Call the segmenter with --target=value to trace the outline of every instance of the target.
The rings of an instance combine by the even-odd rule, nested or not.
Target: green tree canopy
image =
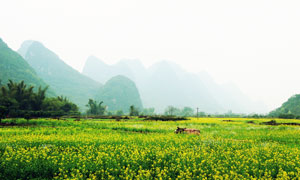
[[[47,98],[46,94],[48,87],[42,88],[40,86],[36,92],[34,90],[34,86],[28,86],[22,81],[19,83],[14,82],[10,79],[6,86],[0,86],[0,109],[1,117],[7,116],[12,117],[27,117],[34,116],[38,117],[43,116],[52,116],[54,112],[57,115],[78,114],[78,107],[73,103],[69,101],[65,98],[61,97],[53,98],[55,97]],[[56,113],[59,111],[61,113]]]
[[[104,101],[102,101],[98,103],[92,99],[89,99],[88,104],[86,106],[88,107],[87,114],[90,115],[104,115],[104,114],[106,110],[106,106],[102,106],[103,102]]]

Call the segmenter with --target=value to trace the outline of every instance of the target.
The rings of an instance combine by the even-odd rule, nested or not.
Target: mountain
[[[95,57],[90,57],[89,61],[96,64],[101,67],[102,71],[93,70],[91,65],[91,76],[97,72],[107,78],[104,86],[100,83],[77,71],[65,63],[55,53],[48,49],[42,44],[36,41],[25,41],[18,51],[25,59],[36,71],[38,76],[45,80],[57,93],[58,95],[62,95],[68,97],[72,101],[79,105],[82,110],[86,108],[85,106],[87,103],[89,98],[97,98],[104,102],[104,104],[108,106],[109,110],[123,110],[124,112],[128,112],[129,106],[134,105],[139,108],[142,108],[142,103],[137,89],[134,82],[127,78],[120,76],[116,76],[117,73],[112,72],[100,61],[95,61]],[[123,68],[122,65],[115,67],[116,71],[128,70],[127,66]]]
[[[213,97],[198,77],[194,74],[185,72],[181,67],[176,64],[166,61],[162,61],[155,64],[148,68],[148,75],[145,80],[146,84],[141,85],[141,92],[145,93],[142,95],[144,103],[150,107],[154,107],[158,109],[158,111],[163,111],[166,107],[170,105],[182,108],[182,107],[189,106],[194,108],[198,107],[202,111],[213,113],[224,110],[222,108]]]
[[[292,114],[298,116],[300,116],[300,94],[296,94],[288,99],[287,101],[282,104],[282,106],[276,109],[271,112],[270,113],[271,116],[278,116],[282,114]]]
[[[137,60],[122,60],[116,64],[112,65],[108,65],[93,56],[93,59],[89,58],[84,66],[83,73],[100,82],[104,82],[111,77],[106,73],[104,77],[100,72],[108,71],[113,73],[113,75],[122,75],[128,77],[133,80],[136,84],[141,96],[141,98],[145,107],[155,107],[157,112],[163,112],[167,106],[171,105],[179,107],[190,106],[194,108],[199,107],[202,111],[211,112],[223,111],[223,110],[196,75],[185,72],[182,68],[175,64],[166,61],[162,61],[153,65],[149,68],[145,68],[141,62]]]
[[[42,87],[46,87],[47,85],[37,74],[33,68],[16,52],[9,48],[5,42],[0,38],[0,79],[2,84],[6,84],[9,80],[11,80],[15,82],[19,82],[24,80],[25,84],[34,86],[36,88],[40,86]],[[48,91],[48,95],[55,95],[54,91],[50,88]]]
[[[57,95],[61,95],[65,96],[75,103],[78,104],[81,109],[84,109],[87,103],[89,98],[93,98],[98,90],[102,85],[77,71],[65,63],[55,53],[48,49],[42,44],[36,41],[25,41],[21,46],[18,51],[24,58],[33,68],[37,73],[37,75],[43,79],[53,89],[54,89]]]
[[[136,87],[135,83],[128,78],[124,76],[119,75],[114,77],[107,81],[103,87],[101,87],[96,96],[96,100],[99,101],[103,101],[105,105],[107,105],[109,111],[112,111],[121,110],[126,113],[130,112],[129,111],[129,106],[133,105],[141,110],[143,108],[139,93],[137,88]]]
[[[101,73],[105,71],[113,72],[113,75],[122,75],[128,77],[133,80],[136,84],[141,96],[141,98],[145,107],[155,107],[158,112],[162,112],[167,106],[171,105],[179,107],[189,106],[194,108],[199,107],[200,111],[203,111],[211,113],[223,113],[228,111],[232,111],[235,113],[265,112],[266,108],[262,103],[254,102],[247,97],[238,87],[231,83],[223,84],[217,84],[209,74],[205,72],[198,73],[198,74],[187,72],[178,65],[168,61],[162,61],[154,64],[148,68],[145,68],[139,60],[123,60],[113,65],[108,65],[101,61],[94,56],[92,60],[89,58],[84,66],[83,73],[97,81],[103,83],[113,76],[106,73],[104,77]],[[119,70],[121,66],[123,70]]]
[[[134,77],[131,71],[127,65],[128,64],[120,63],[111,66],[106,64],[99,59],[93,56],[89,56],[87,60],[83,69],[82,73],[87,76],[99,82],[104,83],[110,79],[111,78],[118,75],[123,75],[131,79],[134,78]]]
[[[262,113],[266,112],[266,106],[261,102],[255,102],[248,98],[234,83],[217,84],[213,79],[207,72],[203,71],[199,73],[198,74],[198,75],[204,84],[209,90],[215,99],[217,99],[218,103],[228,111],[232,111],[238,113]]]

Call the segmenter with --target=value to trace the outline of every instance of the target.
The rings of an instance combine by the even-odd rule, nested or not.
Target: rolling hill
[[[300,94],[296,94],[291,97],[278,108],[270,112],[270,116],[279,116],[285,114],[290,114],[298,116],[300,116]]]
[[[129,113],[129,107],[132,105],[141,110],[143,107],[138,90],[136,87],[135,83],[128,78],[124,76],[119,75],[113,77],[105,83],[105,85],[101,87],[99,91],[97,92],[96,99],[98,101],[103,101],[106,106],[107,106],[109,111],[112,111],[121,110],[125,113]]]

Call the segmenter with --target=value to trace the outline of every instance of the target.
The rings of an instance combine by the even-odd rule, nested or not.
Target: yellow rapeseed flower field
[[[259,124],[263,122],[270,121],[270,119],[251,119],[233,118],[228,119],[214,118],[190,118],[189,120],[172,122],[146,121],[139,119],[123,120],[119,121],[111,120],[88,120],[74,121],[70,119],[65,121],[40,119],[36,120],[30,120],[29,125],[20,125],[26,122],[21,119],[16,121],[20,126],[6,126],[0,128],[0,179],[129,179],[296,179],[300,178],[300,126],[289,126],[285,125],[273,126]],[[173,134],[177,126],[197,129],[201,130],[201,135]],[[277,122],[298,122],[298,120],[282,120],[276,119]]]

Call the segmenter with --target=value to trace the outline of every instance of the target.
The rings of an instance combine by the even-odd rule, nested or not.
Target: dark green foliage
[[[259,124],[268,125],[277,125],[278,123],[274,120],[270,120],[272,121],[264,122],[263,122]]]
[[[273,125],[271,126],[283,125],[298,126],[300,126],[300,123],[289,123],[291,122],[285,123],[278,123],[274,120],[270,120],[272,121],[263,122],[259,124],[264,125]]]
[[[9,81],[6,86],[2,86],[0,90],[0,119],[6,117],[23,117],[28,120],[33,117],[47,117],[67,115],[74,114],[78,114],[78,109],[76,105],[69,101],[65,98],[61,97],[53,98],[54,97],[48,98],[46,96],[46,92],[48,87],[43,88],[39,87],[37,92],[33,92],[34,86],[27,86],[22,80],[20,83],[16,83],[10,80]]]
[[[48,111],[52,111],[57,112],[61,111],[68,114],[69,115],[74,115],[78,113],[78,109],[77,105],[68,100],[67,98],[62,96],[58,96],[57,98],[48,98],[43,102],[43,106],[42,106],[44,110]]]
[[[134,82],[124,76],[116,76],[111,79],[102,87],[101,87],[96,96],[96,100],[100,101],[98,100],[104,101],[105,105],[107,105],[109,111],[114,111],[121,110],[125,113],[129,113],[129,107],[132,105],[139,109],[142,109],[142,104],[139,93],[136,87]]]
[[[188,120],[187,118],[183,117],[166,116],[165,116],[150,116],[145,119],[146,120],[164,121],[177,121],[184,120]]]
[[[293,114],[279,114],[279,116],[277,117],[284,119],[293,119],[297,117]]]
[[[1,120],[5,118],[6,115],[8,110],[7,107],[6,107],[2,105],[0,105],[0,122],[1,124]]]
[[[273,117],[278,117],[288,119],[292,119],[298,117],[296,116],[300,116],[300,94],[296,94],[290,98],[286,102],[282,104],[282,106],[271,112],[270,113],[269,115]]]
[[[104,115],[106,108],[106,106],[102,106],[103,102],[102,100],[100,103],[96,103],[98,102],[91,99],[89,99],[88,104],[86,106],[88,107],[87,114],[88,115]]]
[[[42,86],[40,87],[45,87],[48,85],[40,78],[39,78],[33,68],[16,52],[11,49],[3,42],[1,38],[0,39],[0,77],[2,81],[1,84],[5,84],[8,83],[9,79],[15,82],[19,82],[24,81],[24,83],[37,87]],[[53,96],[54,96],[55,93],[51,90],[48,93]]]
[[[137,108],[136,109],[134,105],[131,105],[130,107],[130,111],[129,115],[132,116],[138,116],[139,114],[139,110]]]
[[[32,115],[28,112],[27,111],[24,115],[24,120],[25,118],[28,122],[30,120],[31,116]]]

